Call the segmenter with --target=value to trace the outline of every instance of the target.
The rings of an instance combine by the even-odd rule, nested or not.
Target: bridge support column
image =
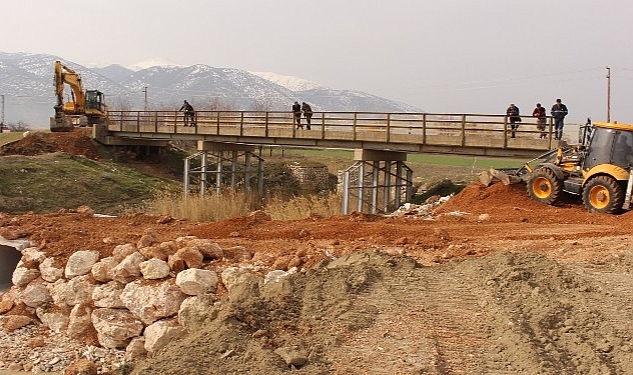
[[[344,172],[342,178],[342,192],[343,196],[342,211],[345,215],[350,213],[350,207],[356,207],[356,212],[365,212],[375,214],[382,214],[391,212],[398,208],[402,203],[410,201],[413,189],[412,176],[412,171],[405,163],[407,154],[400,152],[360,149],[356,149],[354,156],[355,163]],[[378,198],[382,196],[382,200]]]
[[[253,153],[255,147],[250,145],[223,143],[204,141],[198,141],[198,152],[186,158],[184,162],[184,190],[185,194],[197,191],[202,197],[212,186],[219,195],[223,187],[229,187],[234,190],[242,188],[246,194],[250,194],[253,190],[251,186],[252,175],[256,174],[258,195],[263,195],[263,185],[264,163],[263,159]],[[254,161],[256,165],[252,166]]]

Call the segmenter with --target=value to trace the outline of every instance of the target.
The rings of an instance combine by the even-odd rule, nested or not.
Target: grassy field
[[[432,154],[408,154],[406,164],[413,170],[414,180],[419,183],[432,183],[446,179],[458,182],[468,182],[476,179],[479,172],[492,168],[518,168],[527,160],[519,159],[498,158]],[[318,163],[327,165],[330,172],[335,174],[339,171],[347,169],[353,164],[354,151],[338,150],[292,149],[283,149],[283,156],[280,148],[267,153],[265,151],[262,156],[266,159],[274,158],[289,159],[295,159],[307,163]]]
[[[141,173],[123,165],[105,161],[94,161],[81,156],[76,156],[60,153],[53,153],[36,156],[3,156],[0,165],[0,212],[19,214],[31,211],[37,213],[54,212],[62,208],[72,209],[82,205],[87,205],[101,213],[112,214],[119,214],[129,206],[139,204],[146,200],[152,199],[155,191],[181,190],[180,184]]]
[[[0,146],[20,139],[23,137],[23,133],[19,132],[11,132],[9,133],[0,133]]]

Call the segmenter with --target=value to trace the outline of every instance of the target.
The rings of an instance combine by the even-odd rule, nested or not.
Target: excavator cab
[[[88,120],[88,124],[92,124],[101,123],[105,120],[104,115],[107,114],[107,107],[105,103],[105,97],[103,93],[97,90],[86,90],[85,99],[85,114]]]

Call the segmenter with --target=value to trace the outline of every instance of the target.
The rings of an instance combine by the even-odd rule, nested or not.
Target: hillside
[[[312,217],[295,221],[273,221],[263,212],[213,223],[200,223],[141,215],[106,218],[94,217],[88,212],[61,212],[48,214],[0,215],[0,235],[8,239],[28,238],[48,258],[54,257],[56,264],[64,264],[77,249],[95,250],[102,259],[114,255],[125,243],[145,254],[155,253],[142,239],[153,232],[155,247],[197,239],[213,242],[223,251],[198,266],[219,275],[216,288],[193,298],[185,313],[165,319],[183,325],[188,330],[147,357],[136,346],[127,350],[135,353],[135,360],[124,365],[124,347],[97,352],[84,346],[98,342],[93,332],[73,342],[63,334],[53,334],[40,324],[35,310],[24,305],[19,297],[25,288],[15,286],[0,299],[0,308],[12,303],[0,320],[0,366],[31,370],[36,367],[60,371],[76,356],[86,356],[105,372],[121,365],[120,373],[149,374],[421,374],[627,374],[633,372],[633,309],[629,299],[633,290],[633,211],[616,216],[589,213],[573,199],[559,206],[546,206],[528,199],[523,186],[496,184],[486,187],[475,181],[448,201],[422,214],[411,211],[390,218],[361,214],[331,217]],[[28,316],[29,324],[12,331],[5,325],[17,316]],[[56,313],[70,307],[47,306]],[[38,268],[38,262],[31,260],[24,267]],[[47,283],[37,278],[30,282],[33,286]],[[157,281],[144,280],[143,284],[152,285]],[[270,282],[272,273],[281,279]]]
[[[127,207],[131,207],[151,197],[156,191],[175,190],[180,189],[180,184],[173,181],[177,175],[163,164],[160,168],[151,168],[151,174],[145,173],[141,168],[150,168],[153,163],[136,163],[122,155],[101,149],[90,137],[89,130],[78,129],[69,133],[30,132],[27,136],[7,145],[0,147],[0,177],[0,212],[24,213],[30,211],[36,213],[53,212],[60,209],[69,209],[84,205],[88,205],[99,212],[106,214],[117,214]],[[160,177],[156,177],[155,169],[162,170]],[[114,158],[121,162],[115,163]]]

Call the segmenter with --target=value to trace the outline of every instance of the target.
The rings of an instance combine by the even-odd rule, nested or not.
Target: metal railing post
[[[353,135],[353,140],[356,141],[357,139],[356,129],[357,125],[357,112],[354,112],[353,117],[353,129],[352,127]]]
[[[508,144],[508,116],[504,116],[503,129],[503,147],[504,149],[507,148]]]
[[[265,112],[265,137],[268,137],[269,135],[269,111]]]
[[[425,145],[426,145],[427,141],[427,115],[425,114],[423,114],[422,125],[422,133],[423,131],[422,139],[422,144]]]
[[[390,136],[391,127],[390,126],[390,113],[387,114],[386,123],[386,142],[390,142],[391,137]]]
[[[322,113],[321,116],[321,139],[324,140],[325,138],[325,129],[326,127],[325,122],[325,118],[326,114],[324,113]]]
[[[461,128],[461,146],[465,146],[466,142],[466,115],[464,114],[462,115]]]
[[[241,137],[242,136],[244,135],[244,113],[242,110],[240,113],[240,129],[239,133]]]

